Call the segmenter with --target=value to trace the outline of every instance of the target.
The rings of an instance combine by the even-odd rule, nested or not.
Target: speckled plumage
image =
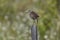
[[[30,11],[30,17],[34,20],[38,18],[39,17],[36,13],[32,11],[31,13]]]

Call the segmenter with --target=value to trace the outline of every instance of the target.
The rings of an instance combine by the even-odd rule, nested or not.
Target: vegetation
[[[60,33],[59,35],[60,31],[59,33],[60,28],[59,23],[60,25],[59,21],[60,22],[59,16],[60,18],[58,11],[57,12],[57,8],[56,4],[58,3],[57,0],[0,0],[0,40],[31,40],[30,27],[31,25],[32,27],[33,20],[31,19],[30,18],[28,14],[28,13],[25,12],[29,10],[29,9],[34,11],[40,16],[38,20],[38,24],[37,24],[39,35],[39,39],[44,40],[49,40],[47,39],[52,40],[59,40],[60,38],[59,39],[60,35],[59,37]]]

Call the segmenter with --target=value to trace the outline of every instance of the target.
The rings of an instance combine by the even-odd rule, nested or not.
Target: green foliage
[[[6,26],[8,23],[7,23],[9,21],[11,25],[9,25],[10,30],[8,30],[9,32],[7,32],[8,35],[9,33],[15,37],[16,37],[17,35],[20,36],[20,34],[18,35],[17,31],[16,31],[17,29],[15,30],[12,29],[12,27],[15,27],[13,26],[14,22],[17,22],[18,23],[18,27],[20,25],[20,23],[22,23],[25,24],[25,26],[27,25],[27,26],[31,26],[29,24],[30,21],[27,19],[27,17],[25,17],[26,14],[25,14],[25,12],[27,9],[32,9],[32,8],[35,8],[35,10],[34,11],[36,11],[39,14],[40,17],[39,17],[39,21],[37,25],[38,25],[39,33],[42,36],[42,40],[44,39],[44,35],[45,35],[45,33],[47,30],[50,30],[50,28],[54,27],[55,28],[55,24],[53,24],[55,20],[53,20],[58,18],[57,15],[58,13],[57,12],[56,4],[57,4],[56,0],[37,0],[37,2],[34,2],[32,0],[0,0],[0,22],[2,22],[3,25],[5,23]],[[19,18],[22,18],[18,20],[16,18],[17,15],[19,16]],[[26,22],[23,22],[23,18],[26,18],[24,20],[26,19],[27,21]],[[25,40],[23,36],[21,37],[21,40]],[[8,16],[8,19],[5,19],[5,16]],[[24,32],[25,31],[17,30],[21,32]],[[22,12],[23,16],[21,14],[20,12]],[[3,39],[0,37],[1,40]],[[18,40],[20,40],[20,38]],[[26,40],[28,40],[27,38]],[[28,30],[30,30],[28,29]],[[20,13],[20,14],[19,13]],[[28,25],[27,24],[28,24]],[[2,26],[1,26],[2,27]],[[25,28],[25,27],[24,27]],[[7,29],[8,29],[8,28]],[[1,30],[1,29],[0,30]],[[22,33],[23,34],[23,33]],[[15,35],[15,36],[14,35]]]

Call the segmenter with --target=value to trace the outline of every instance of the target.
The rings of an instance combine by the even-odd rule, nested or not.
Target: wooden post
[[[33,24],[31,28],[31,34],[32,40],[38,40],[37,29],[37,28],[36,24]]]

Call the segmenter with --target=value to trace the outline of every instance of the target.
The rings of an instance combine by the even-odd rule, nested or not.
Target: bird
[[[30,15],[31,19],[33,19],[35,23],[35,21],[36,19],[38,24],[38,19],[39,15],[36,15],[38,14],[33,11],[31,11],[29,15]]]
[[[31,12],[30,13],[30,17],[34,20],[38,18],[39,16],[33,11]]]

